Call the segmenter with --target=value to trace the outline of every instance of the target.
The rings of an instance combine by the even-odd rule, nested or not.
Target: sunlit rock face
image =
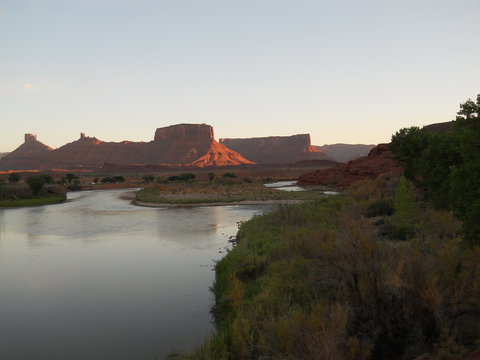
[[[333,186],[337,188],[347,188],[355,182],[366,179],[372,179],[383,173],[399,174],[403,170],[395,163],[393,154],[390,152],[388,144],[379,144],[370,151],[368,156],[354,160],[352,160],[345,164],[339,164],[327,169],[318,170],[314,172],[303,174],[298,179],[298,183],[306,185],[312,185]]]
[[[307,160],[331,160],[328,156],[311,145],[310,137],[309,133],[290,136],[278,136],[251,138],[228,138],[220,139],[220,143],[232,149],[252,161],[259,164],[290,164]]]
[[[57,169],[77,167],[99,167],[105,163],[116,164],[160,164],[180,166],[195,166],[199,167],[216,166],[227,166],[247,164],[254,164],[238,153],[215,141],[213,129],[210,125],[202,124],[180,124],[156,129],[154,140],[149,142],[133,142],[129,141],[115,142],[105,142],[93,137],[86,136],[82,133],[79,139],[53,150],[37,140],[35,135],[29,134],[25,135],[25,143],[0,161],[0,169],[5,170],[30,169]]]

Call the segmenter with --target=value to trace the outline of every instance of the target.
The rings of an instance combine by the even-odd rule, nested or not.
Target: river
[[[228,206],[185,208],[139,208],[120,198],[126,190],[69,193],[67,203],[42,207],[0,210],[0,359],[17,360],[56,360],[161,359],[171,351],[192,349],[214,330],[209,310],[214,301],[209,289],[214,279],[213,262],[223,256],[228,245],[228,238],[237,232],[237,223],[269,210],[272,206]]]

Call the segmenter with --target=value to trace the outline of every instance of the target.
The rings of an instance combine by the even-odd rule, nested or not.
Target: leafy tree
[[[415,180],[420,168],[420,156],[427,147],[429,143],[428,141],[429,135],[426,131],[417,127],[411,127],[409,128],[402,128],[393,135],[391,141],[390,148],[396,159],[405,169],[404,172],[405,177],[410,180]]]
[[[455,137],[451,133],[445,134],[434,134],[429,137],[428,146],[423,152],[419,160],[418,176],[417,180],[424,189],[427,198],[435,208],[439,208],[448,209],[451,205],[452,200],[450,175],[452,166],[459,164],[460,157],[455,145],[456,141]]]
[[[1,201],[4,197],[4,190],[3,188],[5,184],[5,182],[4,178],[0,178],[0,199]]]
[[[405,240],[409,238],[413,235],[414,213],[414,205],[415,197],[413,184],[407,180],[404,176],[400,176],[393,203],[394,212],[391,218],[391,223],[393,226],[393,237],[400,240]]]
[[[21,177],[21,175],[17,173],[10,173],[8,177],[8,181],[11,183],[16,183],[20,181]]]
[[[74,181],[79,179],[79,177],[72,173],[67,173],[65,176],[66,181],[70,184],[72,184]]]
[[[215,173],[211,172],[208,174],[208,177],[210,182],[214,180],[216,177]]]
[[[464,223],[464,229],[466,240],[473,244],[480,244],[480,134],[480,95],[478,95],[476,101],[468,100],[460,106],[454,130],[454,135],[457,139],[456,144],[460,160],[458,164],[452,167],[451,179],[451,187],[453,204],[453,208],[456,214]]]
[[[156,178],[152,175],[146,175],[142,177],[142,178],[145,183],[150,183],[154,181],[155,179]]]
[[[33,175],[28,177],[26,181],[29,186],[31,190],[33,195],[35,196],[39,194],[43,186],[44,185],[53,183],[53,179],[50,175],[40,174],[38,175]]]

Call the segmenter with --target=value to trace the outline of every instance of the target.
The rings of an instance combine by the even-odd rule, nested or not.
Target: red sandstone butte
[[[42,169],[90,167],[100,167],[105,163],[122,165],[141,164],[186,166],[206,167],[254,164],[236,152],[217,142],[214,138],[213,128],[206,124],[180,124],[156,129],[154,140],[149,142],[105,142],[93,137],[87,137],[82,133],[79,139],[54,150],[41,143],[32,135],[27,135],[25,143],[11,153],[0,160],[0,169],[8,170],[29,169]]]
[[[385,173],[399,174],[403,170],[394,162],[393,155],[390,151],[388,144],[379,144],[370,151],[367,157],[352,160],[345,164],[339,164],[327,169],[319,170],[299,176],[298,180],[299,184],[308,185],[317,185],[333,187],[340,189],[347,188],[355,182],[366,179],[374,179],[379,175]]]
[[[327,155],[311,145],[310,134],[299,134],[291,136],[277,136],[249,138],[226,138],[220,139],[220,143],[236,151],[248,159],[258,164],[290,164],[307,160],[332,160]]]

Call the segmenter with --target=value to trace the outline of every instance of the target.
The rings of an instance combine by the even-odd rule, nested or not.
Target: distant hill
[[[254,164],[234,151],[217,142],[214,138],[213,128],[206,124],[178,124],[156,130],[154,140],[149,142],[133,142],[129,141],[117,142],[105,142],[93,137],[86,136],[82,133],[79,139],[54,150],[37,140],[35,135],[26,134],[24,144],[0,160],[0,169],[5,170],[36,169],[52,169],[97,168],[102,166],[106,163],[122,165],[135,164],[144,164],[203,167]]]
[[[310,134],[297,134],[299,135],[285,136],[255,137],[256,138],[224,138],[220,139],[220,143],[237,152],[246,158],[258,164],[290,164],[310,160],[333,160],[323,152],[311,145]]]
[[[444,133],[452,131],[455,123],[455,121],[450,121],[448,122],[436,123],[424,126],[423,129],[424,129],[429,132],[438,133]]]
[[[359,158],[368,155],[369,151],[375,147],[375,145],[355,144],[350,144],[338,143],[334,144],[319,146],[314,147],[326,154],[329,157],[336,161],[341,162],[347,162],[351,160]]]

